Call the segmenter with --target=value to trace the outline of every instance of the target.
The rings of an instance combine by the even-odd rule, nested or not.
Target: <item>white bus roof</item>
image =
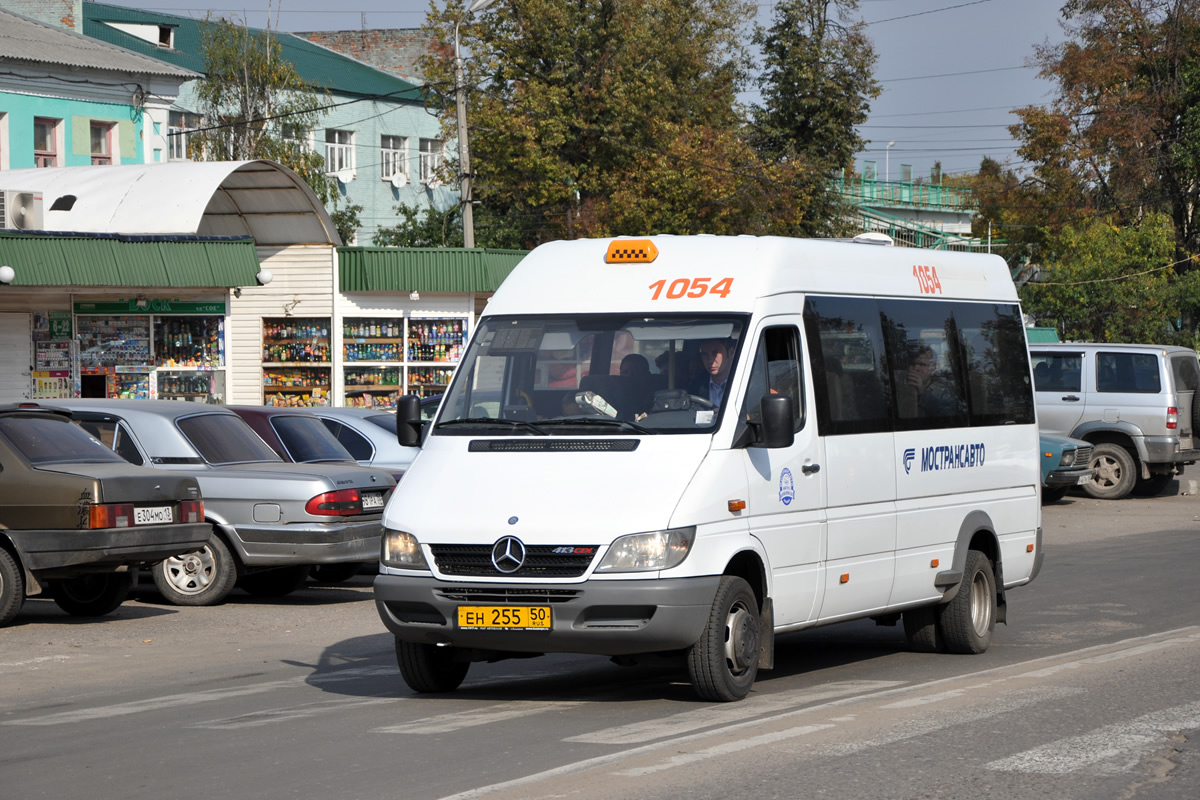
[[[784,293],[860,295],[981,300],[1015,303],[1018,296],[1006,263],[999,256],[872,245],[845,241],[744,236],[662,236],[552,241],[536,248],[517,265],[489,302],[485,314],[565,314],[627,312],[751,312],[760,297]],[[658,250],[652,261],[606,262],[610,244],[644,249]]]

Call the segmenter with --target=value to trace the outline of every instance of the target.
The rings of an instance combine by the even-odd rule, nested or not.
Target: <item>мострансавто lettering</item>
[[[957,469],[979,467],[983,465],[985,460],[985,447],[983,443],[963,444],[926,447],[921,448],[920,471]]]

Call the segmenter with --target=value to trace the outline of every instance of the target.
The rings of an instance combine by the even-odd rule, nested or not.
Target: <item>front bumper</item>
[[[368,521],[341,521],[325,523],[312,522],[269,525],[237,525],[233,531],[234,543],[244,564],[248,566],[276,566],[306,564],[328,564],[354,562],[376,562],[379,557],[383,521],[378,517]]]
[[[507,652],[538,653],[560,652],[605,655],[629,655],[684,649],[698,640],[708,619],[720,576],[671,579],[595,581],[571,584],[503,584],[442,581],[431,577],[380,575],[375,579],[374,592],[380,618],[396,638],[403,641]],[[502,630],[465,630],[457,627],[457,609],[464,605],[550,605],[553,625],[549,631]]]
[[[1090,482],[1096,474],[1096,470],[1091,468],[1070,468],[1049,472],[1044,481],[1044,485],[1048,488],[1072,487]]]
[[[31,572],[53,569],[79,567],[81,572],[95,571],[83,568],[130,566],[152,563],[173,556],[201,549],[209,539],[213,528],[207,523],[155,525],[128,528],[81,530],[5,530],[7,535],[17,547],[24,563]]]

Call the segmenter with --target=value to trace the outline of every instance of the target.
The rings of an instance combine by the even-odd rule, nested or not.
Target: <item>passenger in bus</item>
[[[708,339],[701,342],[699,350],[700,361],[705,371],[689,383],[688,393],[708,400],[715,407],[722,405],[732,364],[732,356],[734,348],[734,339]]]
[[[916,411],[919,416],[943,416],[956,414],[959,410],[954,388],[946,378],[937,372],[937,358],[930,346],[922,346],[918,350],[907,371],[906,384],[914,390],[916,395]]]

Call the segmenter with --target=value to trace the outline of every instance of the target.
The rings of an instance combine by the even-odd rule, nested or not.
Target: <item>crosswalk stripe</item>
[[[445,714],[413,721],[372,729],[376,733],[424,734],[428,735],[441,734],[531,715],[569,708],[582,705],[584,701],[574,701],[524,702],[516,701],[479,709]]]
[[[210,720],[188,726],[196,729],[212,729],[229,730],[255,727],[307,718],[334,711],[343,711],[358,707],[394,703],[395,699],[387,698],[336,700],[303,704],[259,711],[224,719]]]

